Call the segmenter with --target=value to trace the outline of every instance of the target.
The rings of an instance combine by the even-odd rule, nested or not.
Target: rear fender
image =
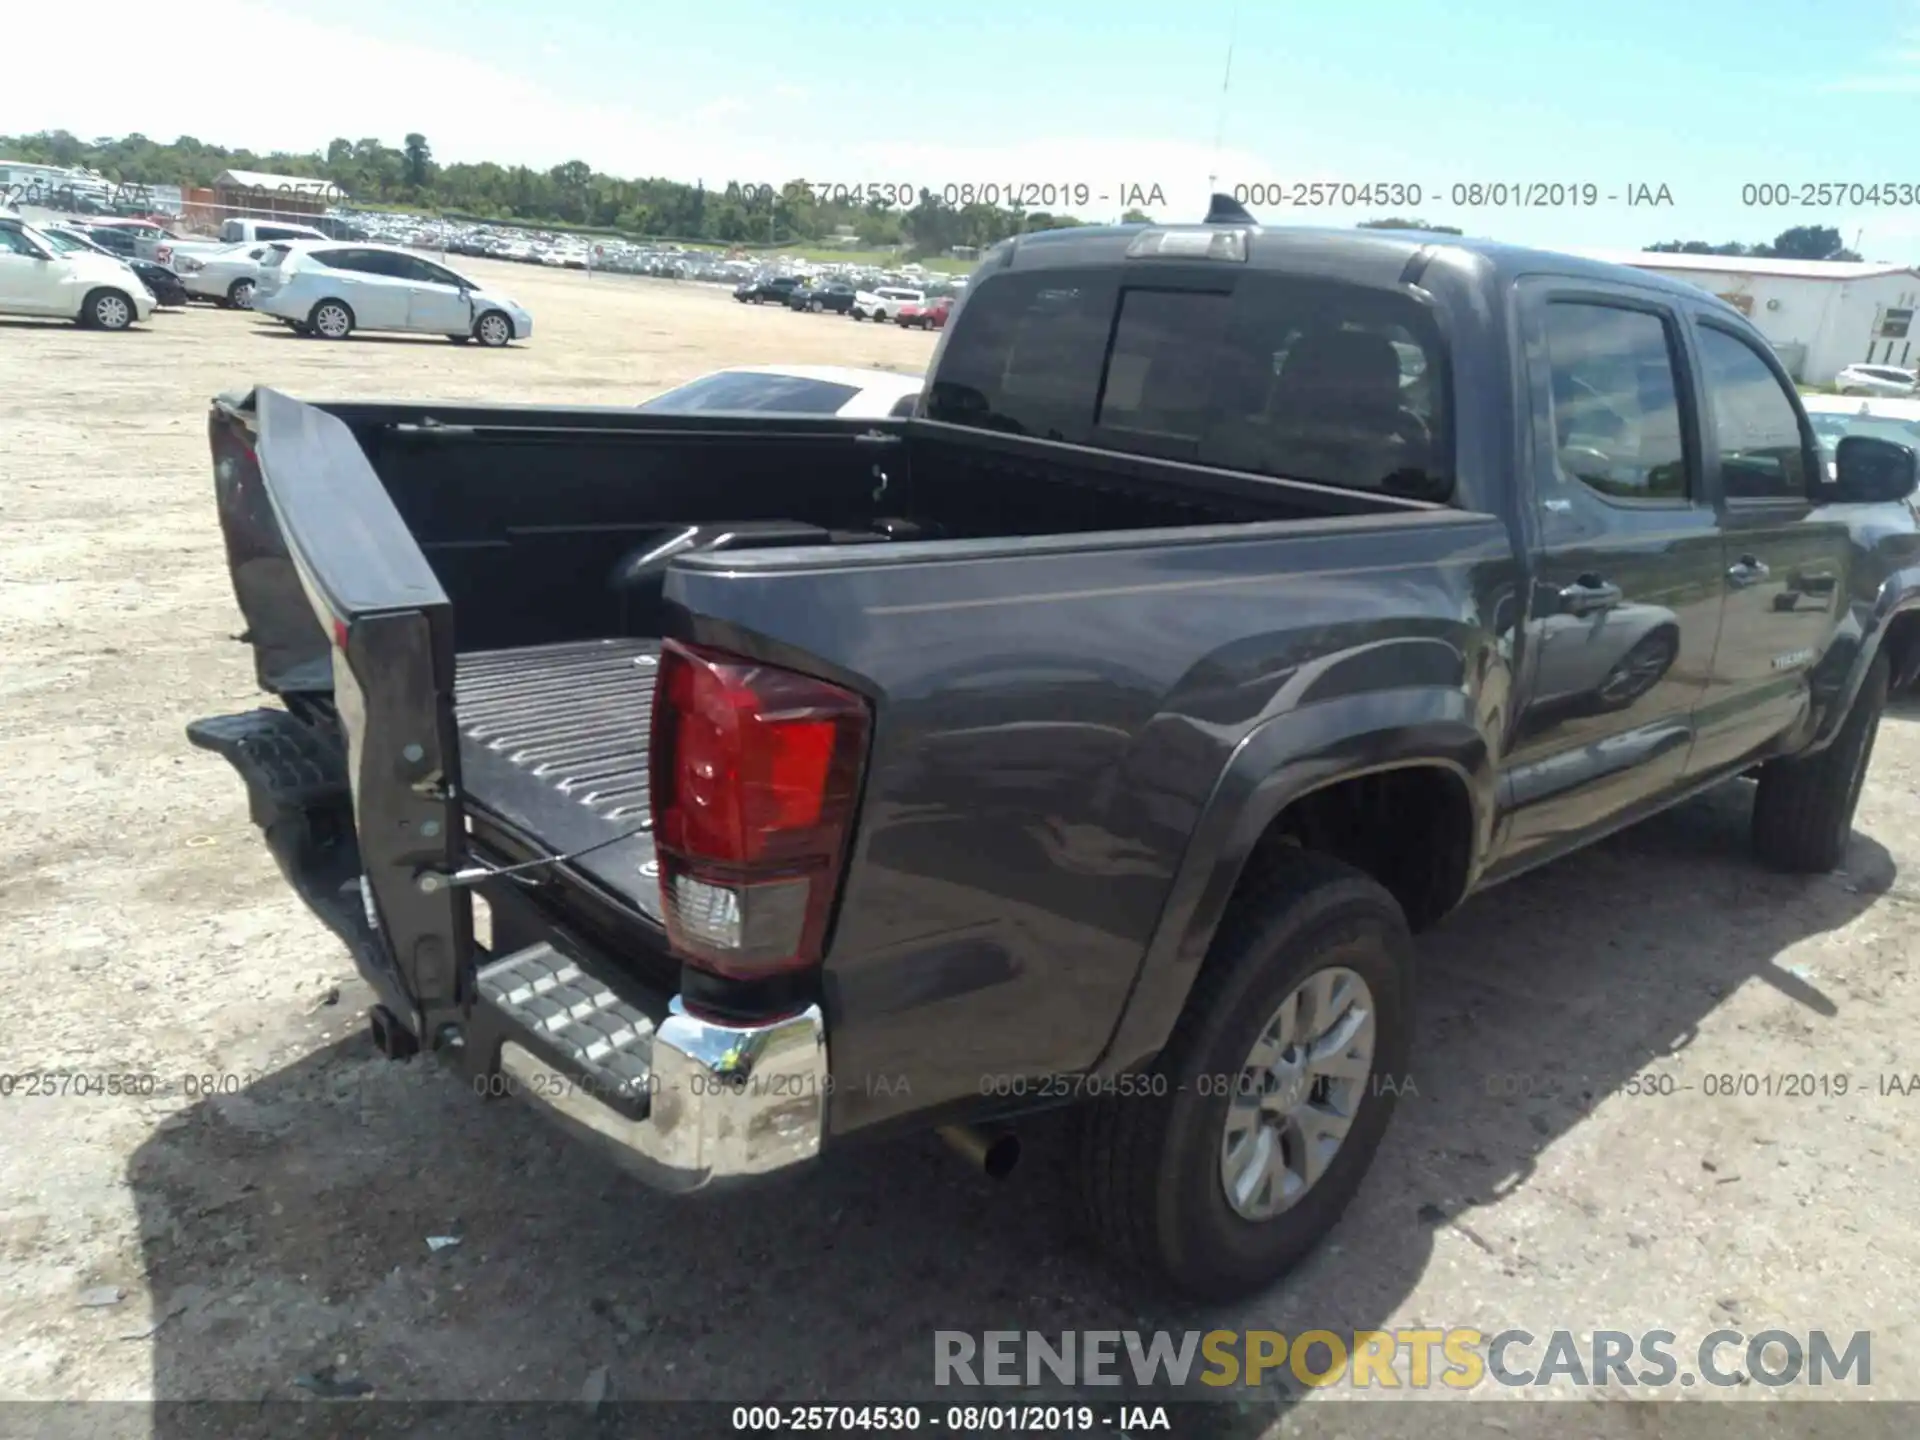
[[[1824,749],[1835,738],[1877,657],[1895,617],[1920,610],[1920,566],[1895,571],[1881,586],[1870,609],[1855,622],[1845,622],[1811,678],[1820,716],[1814,732],[1802,754]],[[1895,668],[1890,680],[1894,690],[1920,677],[1920,643],[1905,645],[1903,653],[1889,656]]]
[[[1474,816],[1467,886],[1470,890],[1490,845],[1497,779],[1487,741],[1474,722],[1469,695],[1459,688],[1422,687],[1357,694],[1308,706],[1273,718],[1252,732],[1237,746],[1205,807],[1180,866],[1135,983],[1098,1070],[1103,1075],[1124,1072],[1149,1060],[1166,1044],[1253,850],[1275,817],[1301,797],[1335,783],[1373,773],[1421,765],[1441,767],[1461,779]]]

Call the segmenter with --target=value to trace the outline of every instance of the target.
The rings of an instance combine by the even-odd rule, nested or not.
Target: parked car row
[[[396,246],[308,238],[228,245],[208,252],[175,254],[173,264],[117,254],[97,238],[93,227],[75,221],[39,227],[10,214],[0,217],[0,313],[68,319],[103,330],[122,330],[147,320],[159,306],[183,306],[192,298],[271,316],[299,333],[339,341],[360,330],[438,335],[495,349],[531,336],[532,315],[513,299],[433,261]]]
[[[943,328],[954,299],[951,295],[929,297],[924,290],[885,285],[869,290],[839,281],[816,283],[801,275],[773,275],[753,278],[734,288],[734,299],[743,304],[784,304],[788,309],[818,313],[830,312],[850,315],[854,320],[891,321],[908,328]]]

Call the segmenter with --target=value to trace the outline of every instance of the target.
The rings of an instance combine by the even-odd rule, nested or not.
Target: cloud
[[[1842,77],[1818,88],[1830,93],[1912,93],[1920,91],[1920,26],[1905,30],[1900,37],[1902,48],[1880,58],[1884,67],[1880,73]]]
[[[749,109],[747,102],[739,97],[723,96],[696,109],[691,113],[694,119],[704,125],[711,125],[733,116],[745,114]]]
[[[260,151],[319,152],[337,134],[398,142],[408,131],[424,131],[441,163],[487,160],[545,168],[576,158],[615,175],[776,185],[801,175],[818,184],[883,184],[959,194],[965,184],[1040,208],[1103,218],[1143,199],[1156,216],[1197,219],[1205,211],[1208,173],[1217,169],[1227,183],[1276,175],[1278,169],[1250,153],[1148,138],[1062,136],[994,146],[884,139],[832,145],[761,118],[738,96],[723,96],[693,111],[654,113],[629,105],[589,105],[516,71],[446,49],[410,45],[296,16],[257,0],[233,0],[220,11],[227,32],[248,36],[248,53],[328,58],[325,106],[287,106],[285,70],[269,66],[229,67],[214,85],[160,82],[78,87],[60,67],[16,65],[0,93],[0,134],[63,128],[83,137],[141,132],[161,141],[189,134],[208,142]],[[56,54],[68,49],[70,17],[57,6],[28,5],[7,20],[8,50],[15,54]],[[151,16],[136,0],[97,0],[88,17],[103,34],[146,29]],[[779,86],[774,93],[790,103],[806,96],[801,87]]]

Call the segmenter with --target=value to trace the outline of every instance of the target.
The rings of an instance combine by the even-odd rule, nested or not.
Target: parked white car
[[[883,322],[894,320],[901,306],[924,304],[926,296],[923,290],[894,287],[880,287],[872,291],[858,290],[849,312],[856,320],[870,319]]]
[[[257,245],[238,245],[205,254],[175,253],[172,266],[191,295],[233,308],[249,310],[268,246]]]
[[[0,313],[70,319],[85,326],[117,331],[149,318],[157,302],[139,278],[116,258],[82,248],[62,249],[32,226],[11,217],[0,217]]]
[[[1844,367],[1836,376],[1835,387],[1843,395],[1913,396],[1920,390],[1920,377],[1912,370],[1878,364],[1857,364]]]
[[[253,309],[290,325],[299,333],[340,341],[357,330],[442,335],[460,344],[472,339],[492,348],[531,336],[532,315],[512,299],[401,247],[366,243],[286,242],[268,246],[252,296]]]
[[[825,415],[871,419],[910,414],[923,385],[923,376],[872,369],[805,364],[736,367],[714,372],[645,401],[636,408],[648,411],[681,414],[747,411],[765,413]]]
[[[1827,480],[1830,484],[1837,476],[1836,452],[1840,439],[1856,435],[1882,439],[1906,446],[1920,455],[1920,402],[1913,399],[1859,398],[1808,394],[1801,399],[1825,459]]]

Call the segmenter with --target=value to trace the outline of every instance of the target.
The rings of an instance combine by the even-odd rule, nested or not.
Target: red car
[[[897,323],[903,327],[943,329],[953,304],[952,297],[942,296],[917,304],[902,305],[896,316]]]

